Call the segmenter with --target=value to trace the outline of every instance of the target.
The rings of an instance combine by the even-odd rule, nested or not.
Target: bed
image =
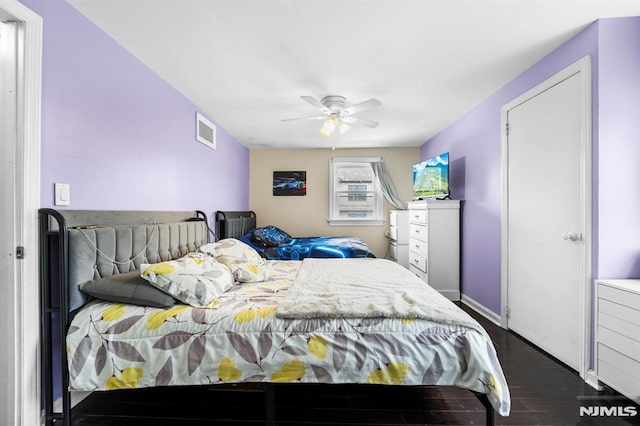
[[[216,231],[219,239],[230,238],[236,238],[253,247],[263,258],[273,260],[301,260],[305,258],[362,258],[367,257],[372,258],[376,256],[362,239],[354,237],[337,236],[293,237],[279,227],[272,225],[261,227],[256,227],[256,214],[251,211],[217,211],[216,216]]]
[[[231,237],[211,243],[206,219],[201,212],[116,212],[40,210],[41,248],[43,396],[47,424],[71,424],[70,391],[101,391],[162,386],[210,386],[233,383],[267,383],[266,423],[275,424],[271,389],[279,383],[372,384],[391,386],[458,386],[474,392],[486,408],[487,423],[493,423],[494,411],[507,416],[510,408],[509,391],[491,340],[476,321],[399,265],[384,259],[306,259],[302,261],[264,260],[247,245]],[[97,294],[95,284],[124,278],[165,290],[153,295],[121,292],[114,301],[87,297],[87,290]],[[56,369],[62,369],[62,413],[53,411],[53,374]],[[66,337],[66,345],[57,348],[51,336],[57,332]],[[177,285],[184,279],[195,286],[191,287]],[[54,364],[58,350],[60,365]],[[206,281],[207,288],[197,286]]]

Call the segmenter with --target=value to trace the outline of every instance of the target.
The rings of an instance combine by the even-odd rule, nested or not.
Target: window
[[[332,158],[330,164],[330,204],[329,221],[330,225],[383,225],[383,216],[382,194],[371,165],[372,161],[379,161],[379,158]]]

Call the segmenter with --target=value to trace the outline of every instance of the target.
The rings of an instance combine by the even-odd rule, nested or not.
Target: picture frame
[[[273,183],[272,188],[274,196],[306,196],[306,171],[273,171]]]

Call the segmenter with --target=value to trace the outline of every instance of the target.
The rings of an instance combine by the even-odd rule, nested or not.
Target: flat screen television
[[[450,195],[449,180],[449,153],[447,152],[413,165],[413,200],[426,199],[433,199],[448,198]]]

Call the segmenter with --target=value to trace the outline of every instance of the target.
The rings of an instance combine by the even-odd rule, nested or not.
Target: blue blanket
[[[312,237],[296,238],[292,237],[275,227],[253,228],[239,239],[251,246],[263,257],[272,260],[300,260],[306,258],[362,258],[367,257],[372,258],[376,257],[364,241],[354,237]]]

